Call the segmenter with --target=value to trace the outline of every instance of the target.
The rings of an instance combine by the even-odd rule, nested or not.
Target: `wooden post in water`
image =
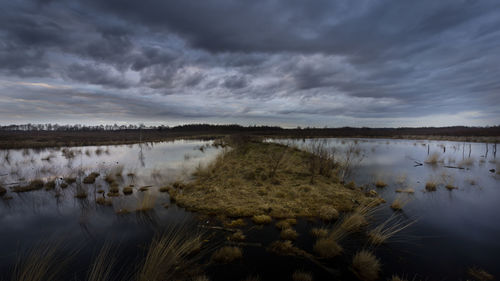
[[[471,144],[469,144],[469,156],[468,156],[470,159],[471,155]]]
[[[487,159],[488,153],[488,143],[486,143],[485,159]]]
[[[495,143],[493,146],[493,155],[495,159],[496,157],[496,148],[497,144]]]

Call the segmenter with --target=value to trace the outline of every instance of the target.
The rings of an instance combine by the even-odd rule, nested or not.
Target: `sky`
[[[418,126],[500,126],[500,1],[496,0],[355,0],[271,0],[267,1],[203,0],[63,0],[0,0],[0,124],[47,123],[72,124],[118,124],[175,125],[191,123],[332,127],[353,126],[383,127]]]

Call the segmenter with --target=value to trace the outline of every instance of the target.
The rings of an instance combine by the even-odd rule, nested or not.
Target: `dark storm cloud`
[[[399,1],[380,0],[376,1],[329,1],[274,0],[264,1],[196,0],[176,1],[62,0],[16,1],[0,0],[0,96],[4,101],[0,107],[0,117],[12,116],[11,109],[21,107],[32,113],[17,116],[18,122],[30,122],[47,111],[63,120],[79,114],[110,116],[113,108],[118,119],[129,120],[176,118],[190,120],[209,118],[218,122],[240,121],[244,123],[267,120],[280,124],[323,125],[348,125],[379,124],[414,125],[483,124],[500,124],[499,101],[500,82],[497,77],[500,72],[500,2],[491,0]],[[76,100],[79,106],[77,111],[67,111]],[[62,105],[55,108],[48,101]]]

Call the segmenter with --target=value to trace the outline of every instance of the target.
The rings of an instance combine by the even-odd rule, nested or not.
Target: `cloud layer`
[[[14,1],[0,0],[2,7],[0,11],[0,119],[3,124],[32,122],[85,123],[143,122],[147,124],[177,124],[195,122],[259,124],[290,126],[433,126],[456,125],[496,125],[500,123],[500,4],[497,0],[391,1],[311,1],[289,0],[249,1],[213,0],[203,1],[42,0],[36,1],[19,0]]]

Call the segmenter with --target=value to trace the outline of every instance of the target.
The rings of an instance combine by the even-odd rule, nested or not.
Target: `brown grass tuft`
[[[180,228],[167,232],[160,236],[155,237],[149,247],[148,251],[140,269],[137,274],[136,281],[152,281],[175,280],[176,278],[183,277],[185,273],[194,267],[197,256],[192,256],[201,249],[202,243],[202,236],[199,234],[191,235],[184,229]]]
[[[298,236],[298,234],[294,229],[290,228],[285,228],[287,229],[283,229],[280,234],[281,239],[288,240],[295,240]]]
[[[327,258],[331,258],[335,257],[339,255],[343,252],[343,248],[333,239],[329,238],[321,238],[316,241],[316,242],[313,247],[314,252],[320,256],[320,257]]]
[[[402,216],[393,214],[389,218],[373,229],[367,233],[369,241],[374,245],[380,245],[384,243],[389,239],[401,231],[407,228],[417,221],[412,221],[408,222],[403,219]]]
[[[252,221],[256,224],[268,224],[272,222],[272,218],[270,216],[266,215],[256,215],[252,217]]]
[[[372,281],[378,279],[381,268],[380,260],[375,257],[373,253],[367,250],[362,250],[357,252],[353,258],[352,263],[352,269],[354,273],[360,280],[367,281]]]
[[[95,183],[96,178],[97,178],[100,174],[96,172],[93,172],[91,173],[83,179],[83,183],[86,184],[91,184]]]
[[[229,263],[234,261],[243,257],[242,249],[238,247],[234,247],[226,246],[219,249],[215,252],[213,253],[212,258],[213,261],[219,263]]]
[[[428,181],[425,186],[425,189],[430,192],[438,190],[437,189],[437,183],[432,181]]]
[[[383,181],[379,180],[375,182],[375,186],[378,188],[383,188],[387,186],[387,185],[388,184]]]
[[[129,186],[128,187],[124,187],[122,191],[124,195],[129,195],[133,193],[133,188]]]
[[[311,273],[300,270],[296,270],[292,275],[292,280],[295,281],[313,281],[313,276]]]
[[[473,280],[482,281],[487,281],[494,280],[494,276],[486,271],[480,268],[476,267],[470,267],[472,268],[468,268],[467,273]]]
[[[310,233],[313,237],[320,238],[324,238],[328,236],[329,230],[326,228],[312,228],[310,232]]]
[[[319,210],[318,217],[323,220],[325,221],[329,221],[338,219],[339,215],[339,212],[334,208],[330,206],[322,206]]]

